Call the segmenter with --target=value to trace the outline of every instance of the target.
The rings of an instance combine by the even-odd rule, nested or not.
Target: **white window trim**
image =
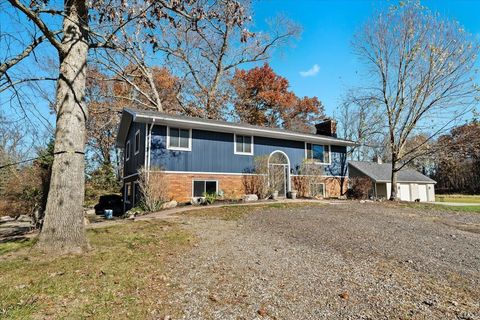
[[[311,161],[315,164],[320,165],[331,165],[332,158],[331,157],[331,147],[330,145],[314,143],[310,143],[310,144],[315,145],[322,145],[328,147],[328,154],[329,162],[323,162],[315,161],[315,159],[309,159],[308,156],[307,142],[304,143],[305,154],[305,158],[308,162],[309,160]]]
[[[251,152],[237,152],[236,147],[237,144],[236,139],[237,135],[238,134],[234,133],[234,154],[241,155],[253,155],[254,153],[254,136],[244,135],[239,135],[242,136],[249,136],[251,139]]]
[[[135,155],[139,154],[140,150],[140,129],[138,129],[135,134],[134,143],[134,155]],[[138,147],[137,145],[136,140],[137,142],[137,136],[139,137],[139,141]],[[138,148],[138,149],[137,151],[137,146]]]
[[[185,129],[189,130],[188,148],[174,147],[170,147],[170,126],[167,126],[167,136],[166,147],[168,150],[187,151],[191,151],[192,143],[192,130],[190,127],[189,129],[180,127],[173,127],[171,128]]]
[[[323,182],[318,182],[320,183],[315,183],[313,184],[318,184],[323,185],[323,192],[322,197],[325,198],[326,196],[326,184]]]
[[[136,194],[136,189],[139,188],[139,183],[138,181],[134,181],[133,183],[132,192],[132,198],[133,206],[137,205],[136,204],[135,200]]]
[[[125,151],[126,154],[125,157],[126,160],[124,161],[129,161],[130,157],[130,152],[131,152],[130,148],[131,146],[130,140],[128,140],[126,144]]]
[[[191,192],[192,197],[196,197],[194,195],[194,185],[195,181],[202,181],[206,183],[207,182],[216,182],[216,194],[218,194],[219,187],[219,183],[218,180],[210,179],[193,179],[192,182],[192,194]]]
[[[130,204],[131,204],[131,201],[129,200],[128,193],[129,188],[132,192],[132,196],[133,194],[133,190],[131,190],[132,186],[132,182],[129,182],[125,184],[124,193],[125,191],[125,203]]]

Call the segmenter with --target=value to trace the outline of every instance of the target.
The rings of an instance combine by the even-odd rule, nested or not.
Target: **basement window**
[[[133,199],[132,198],[132,193],[133,195],[132,188],[132,183],[126,183],[125,186],[125,202],[129,204],[130,204]]]
[[[193,187],[192,194],[193,192],[193,197],[201,197],[205,195],[206,194],[217,194],[218,192],[218,181],[214,180],[194,180],[193,183]]]
[[[312,183],[310,187],[310,196],[313,197],[325,197],[325,184],[323,183]]]

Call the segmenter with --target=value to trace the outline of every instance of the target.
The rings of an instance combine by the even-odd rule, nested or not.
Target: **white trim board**
[[[329,178],[350,178],[347,176],[335,176],[323,175],[319,175],[320,177]],[[293,174],[290,176],[294,177],[309,176],[318,176],[316,175],[304,175]]]
[[[139,175],[138,171],[137,173],[131,174],[127,176],[122,177],[122,179],[127,179],[134,176]]]
[[[187,171],[171,171],[153,170],[149,171],[152,172],[161,172],[169,174],[183,174],[202,175],[241,175],[239,176],[246,175],[257,175],[259,174],[249,173],[240,173],[220,172],[207,172]]]
[[[149,132],[148,128],[148,124],[145,124],[145,134],[144,155],[144,167],[147,171],[148,170],[147,161],[149,157],[148,148],[148,132]]]
[[[146,154],[146,169],[148,173],[150,171],[151,159],[151,148],[152,136],[152,132],[154,125],[155,120],[153,120],[153,121],[148,132],[148,138],[146,143],[146,147],[148,144],[148,151]],[[148,124],[146,124],[147,126],[147,130],[148,128]]]
[[[174,171],[154,170],[149,171],[152,172],[162,172],[172,174],[176,173],[185,174],[203,174],[205,175],[209,174],[224,175],[268,175],[266,174],[246,173],[242,173],[222,172],[208,172],[188,171]],[[321,175],[321,177],[332,178],[348,178],[348,176],[337,176]],[[309,176],[307,175],[303,175],[292,174],[290,175],[291,177],[298,176]]]
[[[415,184],[436,184],[436,182],[431,181],[433,182],[416,181],[398,181],[397,179],[397,184],[400,183],[408,184],[406,183]],[[372,178],[371,179],[373,180],[377,183],[391,183],[391,180],[385,181],[387,180],[378,180],[378,181]]]
[[[168,174],[182,174],[203,175],[237,175],[241,176],[246,175],[267,175],[267,174],[245,173],[220,172],[209,172],[187,171],[181,171],[153,170],[149,170],[149,172],[162,172]],[[348,178],[348,176],[336,176],[322,175],[319,177],[332,178]],[[123,179],[127,179],[128,178],[139,174],[140,173],[135,173],[128,176],[123,177]],[[290,174],[291,177],[303,176],[307,176],[309,175],[304,175]]]

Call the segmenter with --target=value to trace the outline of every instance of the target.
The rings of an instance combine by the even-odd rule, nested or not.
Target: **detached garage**
[[[431,202],[435,201],[435,192],[434,187],[436,183],[435,181],[417,171],[409,169],[405,169],[398,172],[398,195],[400,200],[405,201],[412,201]],[[367,177],[371,179],[373,184],[373,188],[371,192],[372,196],[376,198],[390,198],[391,190],[391,163],[366,162],[356,161],[349,161],[349,178],[362,177]]]

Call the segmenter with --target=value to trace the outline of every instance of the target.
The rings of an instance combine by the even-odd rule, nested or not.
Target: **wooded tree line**
[[[433,179],[437,181],[436,190],[440,193],[457,193],[480,194],[480,122],[475,120],[470,123],[455,128],[448,134],[441,136],[438,141],[437,151],[433,156],[432,162],[433,164],[430,174]]]

